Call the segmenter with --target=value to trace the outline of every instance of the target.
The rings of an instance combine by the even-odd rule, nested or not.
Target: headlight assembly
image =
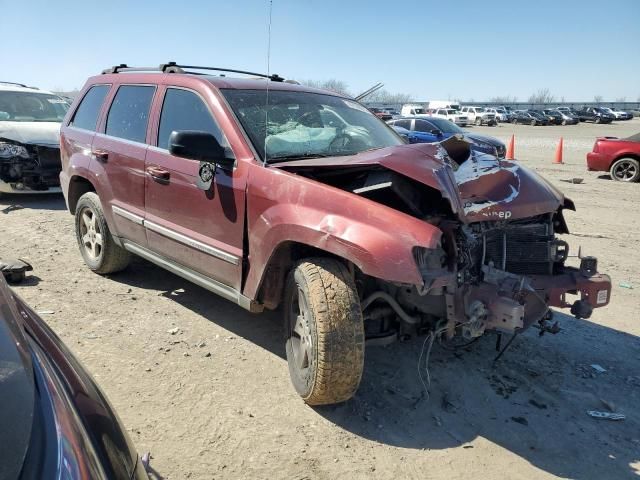
[[[0,142],[0,158],[9,158],[16,157],[25,158],[29,158],[29,154],[27,150],[24,146],[17,145],[10,143],[4,142]]]

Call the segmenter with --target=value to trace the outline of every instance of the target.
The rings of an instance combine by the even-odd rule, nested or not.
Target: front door
[[[170,86],[166,90],[159,115],[157,146],[149,148],[146,159],[145,192],[145,223],[149,248],[159,254],[219,282],[239,290],[241,286],[245,197],[247,166],[245,162],[237,162],[236,168],[231,171],[218,170],[208,191],[198,188],[199,162],[171,155],[168,151],[169,137],[173,131],[196,130],[213,134],[224,147],[229,145],[205,100],[195,91]]]

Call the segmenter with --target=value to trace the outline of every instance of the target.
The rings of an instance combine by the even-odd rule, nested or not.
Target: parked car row
[[[500,122],[507,123],[516,123],[534,125],[574,125],[581,122],[610,123],[617,120],[629,120],[633,118],[633,113],[606,107],[584,107],[580,110],[567,107],[558,107],[542,109],[532,109],[512,110],[508,107],[503,106],[491,107],[469,106],[462,106],[455,102],[447,101],[432,101],[427,104],[406,104],[402,106],[400,112],[390,107],[371,109],[377,116],[385,121],[402,117],[418,116],[444,118],[450,120],[459,126],[464,127],[470,124],[495,126]]]

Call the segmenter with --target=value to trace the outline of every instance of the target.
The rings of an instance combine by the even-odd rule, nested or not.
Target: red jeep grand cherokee
[[[152,72],[120,66],[89,79],[66,118],[61,131],[62,171],[61,182],[70,213],[75,214],[76,238],[87,266],[102,275],[125,268],[133,252],[253,312],[283,304],[287,356],[292,382],[303,399],[311,405],[335,403],[351,398],[358,386],[363,368],[365,340],[388,341],[402,335],[428,331],[443,342],[469,342],[489,331],[517,334],[532,325],[550,331],[551,307],[571,308],[572,314],[584,318],[610,301],[610,277],[597,273],[597,259],[585,256],[577,268],[565,266],[569,246],[555,235],[568,232],[562,211],[574,208],[573,203],[536,174],[521,165],[479,152],[461,136],[436,144],[407,144],[366,108],[350,98],[289,83],[276,75],[235,78],[188,73],[204,67],[182,67],[170,62]],[[566,296],[579,295],[572,304]]]

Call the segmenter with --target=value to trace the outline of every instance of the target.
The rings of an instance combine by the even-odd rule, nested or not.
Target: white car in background
[[[16,83],[0,81],[0,193],[37,193],[60,192],[59,176],[61,169],[59,138],[60,125],[69,107],[67,100],[53,93]]]
[[[485,108],[486,112],[493,114],[498,122],[507,122],[509,121],[509,117],[506,111],[507,110],[502,110],[495,108]]]
[[[465,115],[454,109],[448,109],[443,108],[439,109],[431,110],[430,116],[438,118],[442,118],[450,121],[456,124],[456,125],[464,127],[469,123],[469,118]]]
[[[424,105],[418,104],[404,104],[401,109],[400,117],[426,117],[430,116],[428,112],[424,107]]]

